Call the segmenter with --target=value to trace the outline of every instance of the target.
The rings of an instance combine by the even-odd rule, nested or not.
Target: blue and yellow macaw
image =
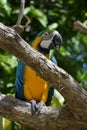
[[[23,100],[28,101],[31,103],[31,110],[32,114],[39,114],[42,108],[45,104],[48,105],[51,103],[52,97],[54,92],[54,88],[46,81],[36,74],[37,73],[28,66],[21,61],[19,61],[18,64],[16,76],[16,98]],[[33,43],[33,48],[37,50],[43,54],[49,59],[56,64],[58,63],[53,55],[50,59],[49,57],[49,53],[51,49],[54,49],[60,47],[62,44],[62,39],[60,33],[56,31],[51,31],[49,32],[45,32],[41,34],[39,34],[36,38]],[[22,130],[30,130],[28,127],[28,129],[24,127],[23,126]]]

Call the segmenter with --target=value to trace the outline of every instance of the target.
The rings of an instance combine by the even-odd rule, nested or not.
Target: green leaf
[[[11,130],[11,121],[5,118],[3,118],[3,130],[8,130],[6,129]]]
[[[32,17],[36,18],[41,24],[43,27],[46,27],[48,23],[47,17],[41,10],[37,9],[33,6],[31,6],[26,8],[25,7],[24,14],[27,15],[29,13]]]
[[[3,118],[4,117],[0,116],[0,130],[3,130]]]
[[[9,16],[11,13],[11,8],[9,4],[7,2],[4,6],[4,8],[6,11]]]
[[[82,75],[81,73],[80,79],[83,80],[87,81],[87,69]]]
[[[8,72],[9,74],[12,70],[13,67],[14,69],[17,65],[17,60],[15,56],[7,55],[0,54],[0,66],[2,66],[4,70]]]
[[[58,23],[53,23],[49,25],[48,28],[50,30],[52,30],[57,29],[58,25]]]
[[[83,42],[87,45],[87,35],[84,35],[82,38]]]
[[[0,3],[3,5],[7,3],[7,0],[0,0]]]
[[[61,55],[66,56],[70,56],[71,54],[63,47],[61,47],[59,51]]]
[[[51,106],[54,107],[58,107],[63,106],[64,102],[64,99],[62,95],[55,89],[54,90],[54,94],[52,99],[52,103]]]
[[[26,7],[24,10],[24,15],[28,15],[28,14],[30,11],[30,7]]]
[[[50,60],[53,55],[55,50],[50,50],[49,54],[49,58]]]
[[[3,17],[5,14],[10,15],[11,13],[11,7],[9,3],[8,4],[7,0],[0,0],[0,7],[2,12],[3,12]],[[0,14],[1,16],[2,14],[2,13]]]

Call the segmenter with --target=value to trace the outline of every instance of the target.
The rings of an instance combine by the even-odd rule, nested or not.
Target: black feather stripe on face
[[[43,54],[48,54],[50,50],[45,48],[42,48],[39,43],[38,47],[38,51],[42,53]]]

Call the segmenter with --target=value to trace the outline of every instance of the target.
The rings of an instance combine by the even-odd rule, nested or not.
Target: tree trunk
[[[50,128],[52,125],[54,126],[54,129],[56,130],[56,126],[58,128],[66,128],[66,126],[68,130],[68,125],[74,129],[74,130],[80,127],[83,128],[85,127],[87,130],[87,92],[83,89],[80,86],[74,78],[62,69],[58,67],[44,56],[35,50],[19,36],[20,35],[16,33],[15,30],[11,29],[12,28],[7,27],[1,23],[0,24],[0,47],[5,50],[14,55],[25,63],[37,72],[38,76],[39,75],[46,80],[56,88],[62,95],[65,98],[68,110],[64,108],[55,111],[55,110],[51,108],[48,110],[52,109],[51,114],[52,117],[48,116],[50,114],[46,112],[48,108],[47,108],[44,113],[44,119],[42,115],[41,115],[37,118],[36,116],[32,116],[32,119],[30,120],[29,120],[31,123],[31,120],[32,120],[32,125],[35,126],[33,123],[38,122],[40,128],[40,130],[41,130],[41,128],[40,126],[47,127],[44,129],[48,129],[50,123]],[[24,114],[23,116],[23,120],[25,115],[27,117],[27,115],[29,114]],[[6,116],[4,114],[4,113],[0,115]],[[67,116],[64,116],[65,115],[65,112]],[[24,124],[28,125],[27,123]],[[13,118],[14,117],[10,118],[13,119]],[[7,103],[8,105],[8,100]],[[27,119],[28,119],[28,118],[24,118]],[[44,123],[41,122],[43,121]],[[46,115],[47,113],[47,117]],[[15,116],[17,116],[16,114]],[[63,119],[63,115],[64,117]],[[49,129],[51,130],[51,128]],[[71,130],[71,128],[69,129]],[[21,109],[20,110],[21,112]],[[13,111],[12,112],[13,114]]]

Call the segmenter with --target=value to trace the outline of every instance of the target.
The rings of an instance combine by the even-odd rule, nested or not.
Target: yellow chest
[[[30,100],[33,99],[37,101],[39,101],[41,98],[43,94],[43,92],[47,90],[48,92],[48,86],[49,86],[47,82],[43,79],[38,76],[35,71],[33,71],[30,67],[26,66],[25,66],[24,81],[24,94],[25,98]]]

